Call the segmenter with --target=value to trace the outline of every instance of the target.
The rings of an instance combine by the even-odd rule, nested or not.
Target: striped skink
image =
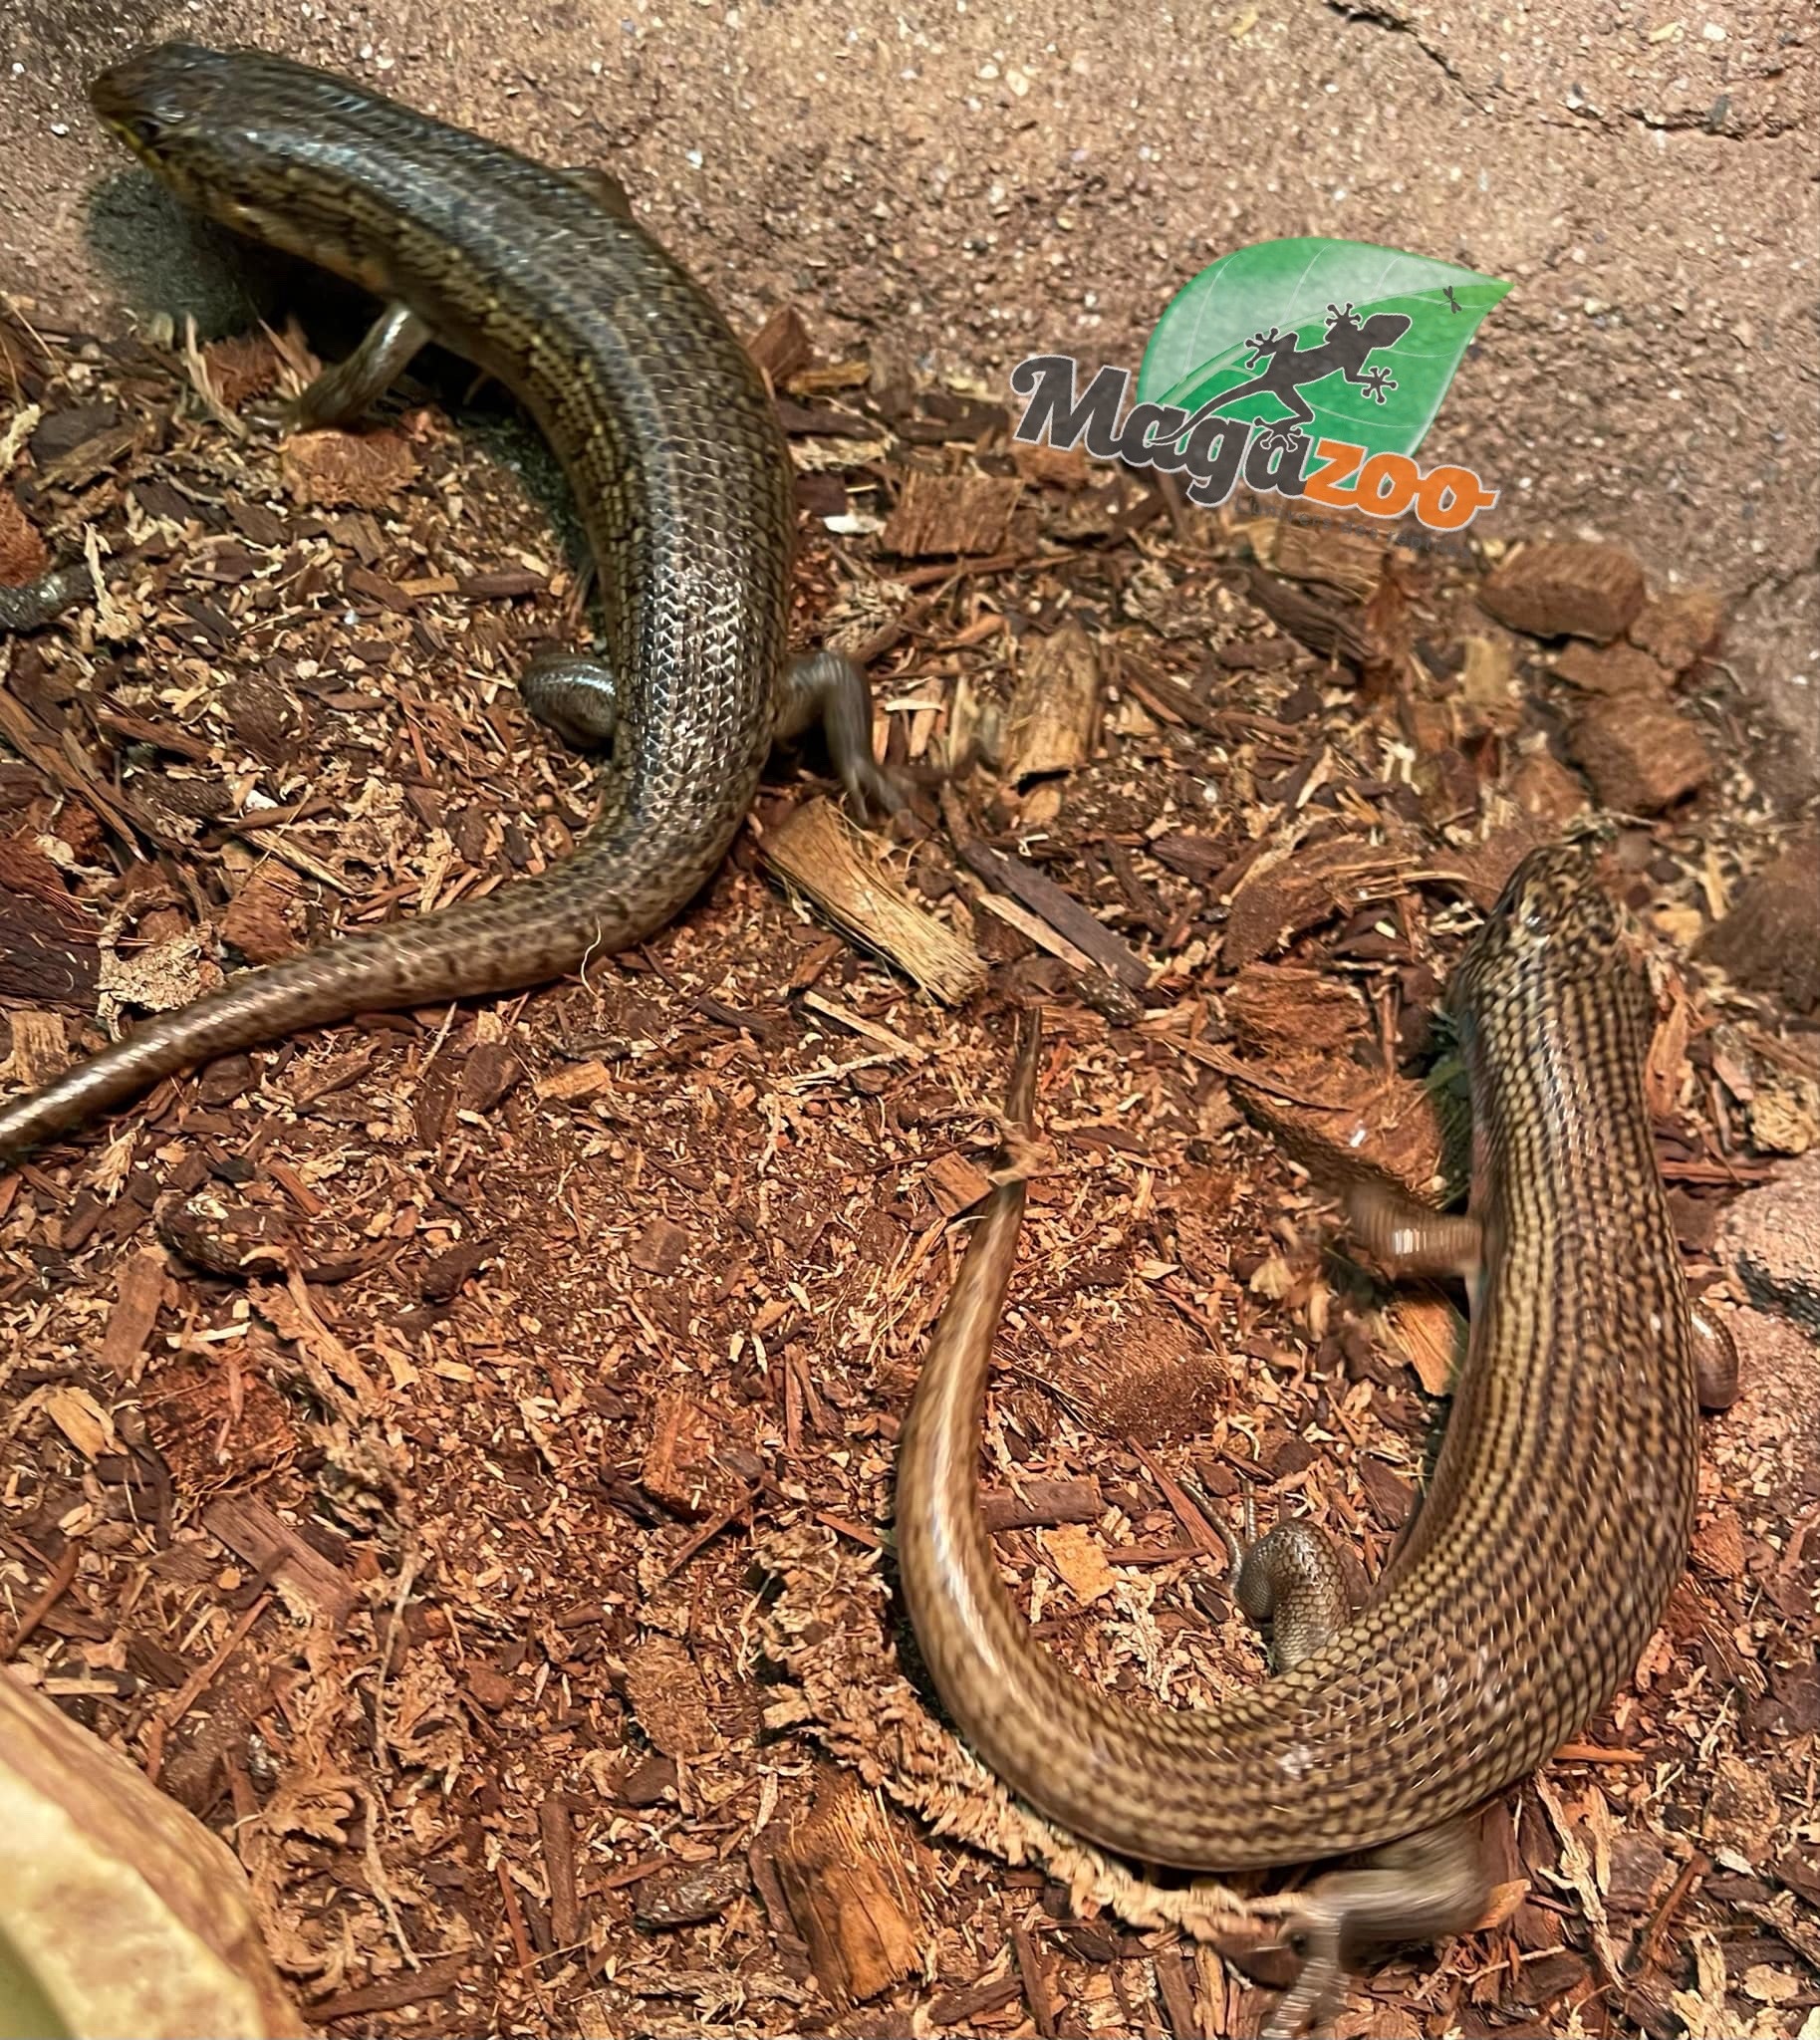
[[[835,764],[855,799],[893,808],[900,796],[872,755],[870,702],[859,670],[833,654],[785,662],[794,512],[790,461],[762,378],[716,308],[687,274],[630,217],[623,192],[597,173],[550,168],[323,72],[272,56],[165,44],[105,71],[90,88],[101,121],[183,199],[243,234],[319,264],[373,291],[389,307],[355,356],[325,373],[298,402],[298,423],[342,422],[368,406],[431,338],[465,355],[520,395],[563,462],[597,558],[607,662],[565,657],[535,662],[523,681],[532,708],[569,738],[614,744],[601,814],[573,857],[501,891],[237,976],[218,992],[155,1019],[38,1092],[0,1109],[1,1159],[203,1060],[362,1011],[433,1003],[544,982],[647,935],[670,918],[715,869],[748,809],[770,742],[823,719]]]
[[[1460,1818],[1542,1762],[1605,1703],[1635,1666],[1686,1561],[1695,1494],[1697,1349],[1710,1344],[1715,1379],[1729,1342],[1691,1317],[1641,1087],[1652,1012],[1621,911],[1594,879],[1578,847],[1532,852],[1457,965],[1447,998],[1470,1083],[1474,1143],[1469,1213],[1448,1216],[1385,1192],[1353,1194],[1353,1228],[1385,1260],[1467,1279],[1470,1337],[1431,1485],[1369,1602],[1267,1682],[1207,1710],[1145,1709],[1072,1677],[1032,1640],[999,1574],[976,1499],[978,1433],[994,1331],[1011,1274],[1026,1190],[1015,1177],[991,1191],[931,1342],[901,1438],[896,1540],[906,1600],[920,1649],[942,1702],[980,1757],[1039,1811],[1103,1847],[1154,1865],[1229,1872],[1378,1851],[1377,1860],[1322,1876],[1303,1897],[1309,1969],[1291,2003],[1299,2017],[1367,1941],[1433,1936],[1472,1924],[1487,1890]],[[1034,1053],[1027,1042],[1006,1118],[1027,1123],[1034,1103]]]

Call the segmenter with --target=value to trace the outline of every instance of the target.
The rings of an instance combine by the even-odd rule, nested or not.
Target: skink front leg
[[[393,303],[383,312],[355,351],[341,362],[325,369],[291,405],[290,422],[293,429],[306,430],[350,423],[370,410],[432,336],[428,327],[408,307]]]
[[[1478,1223],[1468,1215],[1441,1212],[1387,1184],[1373,1182],[1349,1185],[1344,1195],[1344,1205],[1352,1235],[1391,1271],[1404,1275],[1436,1277],[1457,1276],[1471,1284],[1482,1255]]]

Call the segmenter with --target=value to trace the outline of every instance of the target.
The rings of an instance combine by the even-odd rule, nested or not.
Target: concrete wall
[[[1177,286],[1219,252],[1262,238],[1317,233],[1384,242],[1470,266],[1512,282],[1425,447],[1425,457],[1465,459],[1507,492],[1488,529],[1620,537],[1635,545],[1652,577],[1716,582],[1738,603],[1733,644],[1741,678],[1807,745],[1791,791],[1820,771],[1820,603],[1816,551],[1820,395],[1814,318],[1820,251],[1812,10],[1808,0],[1370,0],[1345,8],[1294,0],[1170,10],[1097,0],[1042,6],[975,0],[799,4],[783,0],[557,0],[533,11],[431,0],[208,0],[148,9],[107,0],[10,0],[0,33],[0,284],[44,319],[81,325],[115,316],[85,236],[93,187],[119,164],[88,117],[82,84],[95,69],[144,39],[256,43],[320,61],[549,158],[613,167],[649,221],[749,328],[783,298],[797,302],[828,351],[880,346],[995,379],[1027,350],[1060,348],[1135,366],[1150,327]]]

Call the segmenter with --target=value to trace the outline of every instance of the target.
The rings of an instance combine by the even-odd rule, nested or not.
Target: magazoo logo
[[[1125,411],[1130,372],[1104,366],[1078,394],[1079,363],[1065,355],[1032,356],[1012,371],[1011,389],[1028,401],[1013,438],[1067,450],[1083,443],[1092,457],[1190,476],[1185,494],[1204,507],[1223,503],[1238,487],[1390,520],[1413,513],[1430,530],[1457,531],[1498,498],[1476,473],[1458,465],[1420,470],[1413,458],[1481,320],[1508,292],[1508,285],[1461,268],[1367,244],[1309,237],[1264,243],[1236,251],[1201,271],[1172,299],[1153,333],[1137,378],[1136,401]]]

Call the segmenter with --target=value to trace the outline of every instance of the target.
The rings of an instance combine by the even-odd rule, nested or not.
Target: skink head
[[[90,100],[105,127],[148,166],[189,196],[187,167],[204,133],[219,126],[227,106],[231,60],[222,54],[182,43],[169,43],[139,53],[100,74],[90,85]]]
[[[1484,1009],[1521,983],[1532,982],[1540,973],[1558,981],[1610,974],[1621,961],[1629,922],[1623,909],[1595,877],[1595,849],[1583,844],[1561,844],[1534,850],[1517,866],[1493,909],[1459,961],[1450,987],[1448,1005],[1456,1015]]]
[[[255,50],[218,51],[169,42],[143,51],[101,73],[89,86],[91,102],[103,124],[182,200],[241,233],[324,264],[378,288],[373,250],[357,243],[343,194],[356,179],[363,152],[384,154],[390,124],[410,116],[336,76]]]

